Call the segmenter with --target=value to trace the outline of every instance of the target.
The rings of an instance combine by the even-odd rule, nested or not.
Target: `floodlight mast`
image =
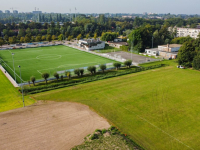
[[[76,21],[76,6],[75,8],[75,23]]]
[[[71,8],[70,10],[70,23],[71,21]]]
[[[15,81],[16,83],[16,76],[14,63],[14,53],[12,53],[13,65],[14,73]]]
[[[18,66],[20,73],[21,84],[22,94],[23,107],[25,107],[24,99],[23,88],[22,80],[21,75],[21,66],[20,65]]]

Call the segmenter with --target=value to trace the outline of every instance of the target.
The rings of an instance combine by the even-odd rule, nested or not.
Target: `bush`
[[[66,73],[65,71],[65,74],[68,78],[69,80],[71,77],[71,72],[67,71]]]
[[[42,76],[42,78],[44,78],[46,82],[47,85],[47,80],[49,77],[49,73],[43,73]]]
[[[124,66],[125,65],[130,68],[130,67],[132,64],[132,60],[127,60],[124,62]]]
[[[35,80],[36,80],[34,76],[33,75],[30,79],[30,80],[33,84],[35,87]]]
[[[54,76],[57,80],[57,82],[59,78],[59,74],[57,72],[53,74],[55,75]]]
[[[106,71],[106,66],[107,65],[104,64],[100,65],[100,69],[104,72],[105,69]]]
[[[121,67],[121,63],[115,62],[113,65],[116,69],[117,70]]]
[[[63,75],[61,75],[61,79],[63,82]]]
[[[78,76],[80,76],[80,70],[79,69],[75,69],[74,71],[74,75],[75,74]]]
[[[98,139],[98,135],[97,134],[93,134],[90,138],[91,140]]]
[[[84,69],[80,69],[80,73],[82,77],[84,73]]]
[[[94,66],[90,66],[87,68],[88,72],[89,70],[91,74],[95,74],[96,72],[96,67]]]

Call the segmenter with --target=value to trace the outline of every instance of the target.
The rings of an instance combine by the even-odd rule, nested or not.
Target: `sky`
[[[200,0],[1,0],[0,10],[4,11],[7,10],[12,10],[9,8],[14,8],[14,9],[19,11],[20,12],[31,12],[35,10],[35,7],[39,8],[39,11],[51,13],[49,12],[62,13],[68,13],[71,8],[71,12],[75,12],[75,6],[76,8],[78,13],[141,13],[145,12],[150,13],[150,12],[155,13],[160,13],[183,14],[200,14],[200,10],[199,8],[200,4]]]

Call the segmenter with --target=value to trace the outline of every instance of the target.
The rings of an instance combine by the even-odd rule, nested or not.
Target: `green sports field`
[[[18,108],[23,107],[22,96],[13,86],[7,78],[2,72],[1,70],[0,72],[0,112],[6,111]],[[25,101],[25,105],[27,106],[33,104],[35,101],[27,96],[24,97]]]
[[[173,61],[168,61],[171,62],[170,66],[165,67],[122,76],[84,84],[74,86],[33,95],[36,99],[41,100],[66,101],[78,102],[87,105],[107,119],[114,125],[118,127],[123,133],[128,135],[136,142],[146,149],[151,150],[192,150],[200,148],[200,133],[199,135],[200,127],[200,94],[199,90],[200,84],[200,72],[190,69],[178,69]],[[144,65],[151,65],[159,62],[148,64]]]
[[[17,79],[18,83],[20,82],[19,77],[19,70],[18,65],[20,65],[21,66],[22,78],[26,83],[30,78],[31,76],[35,76],[37,80],[41,79],[41,74],[45,72],[51,73],[50,74],[50,76],[53,77],[53,74],[58,71],[61,71],[73,69],[95,65],[110,63],[114,62],[114,61],[106,58],[95,55],[82,51],[69,47],[65,46],[60,46],[45,47],[33,48],[24,49],[8,50],[1,50],[0,53],[0,57],[1,57],[3,61],[1,62],[3,67],[14,77],[13,64],[12,55],[10,54],[14,53],[14,63],[17,76]]]

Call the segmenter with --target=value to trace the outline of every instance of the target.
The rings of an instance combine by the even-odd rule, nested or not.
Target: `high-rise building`
[[[36,14],[41,14],[43,12],[41,11],[34,11],[31,13]]]
[[[18,11],[17,10],[13,10],[13,14],[18,14]]]
[[[9,14],[11,12],[8,10],[4,10],[6,11],[4,12]]]

